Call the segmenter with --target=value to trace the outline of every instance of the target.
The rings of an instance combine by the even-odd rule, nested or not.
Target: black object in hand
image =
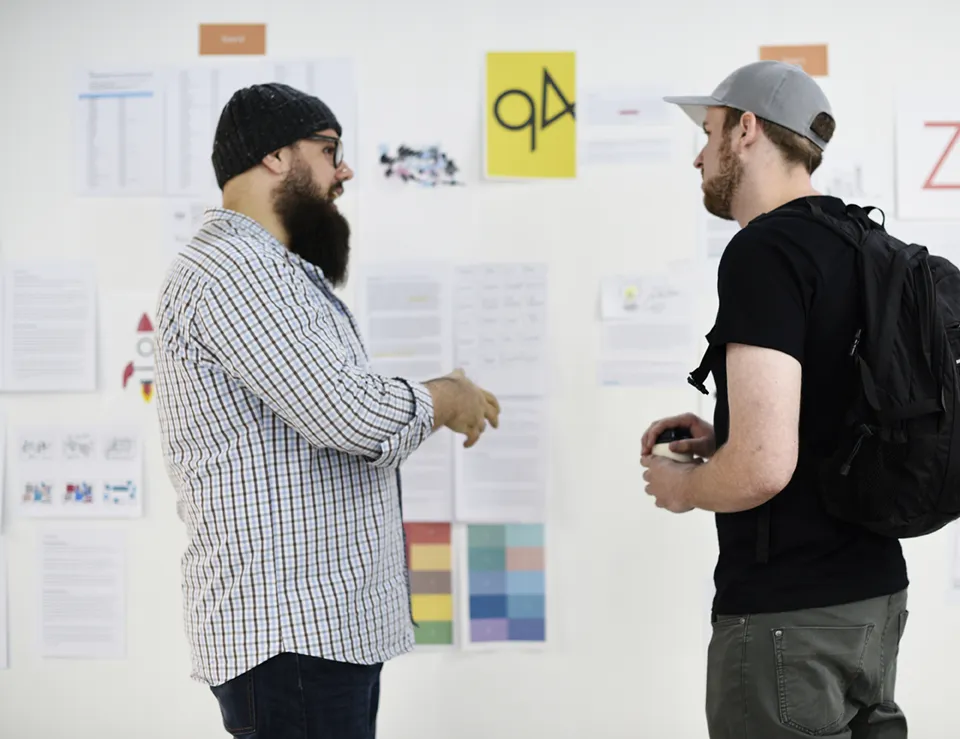
[[[669,443],[676,441],[692,439],[693,437],[689,429],[685,427],[675,427],[666,429],[659,434],[655,442],[656,444]]]

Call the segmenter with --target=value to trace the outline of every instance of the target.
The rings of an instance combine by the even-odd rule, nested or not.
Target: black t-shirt
[[[716,514],[720,555],[715,572],[714,614],[770,612],[828,606],[894,593],[907,586],[906,567],[899,541],[878,536],[828,515],[821,503],[816,476],[817,462],[834,449],[852,390],[852,364],[847,356],[856,331],[857,287],[853,249],[820,224],[787,216],[748,224],[730,241],[721,258],[718,274],[719,305],[715,324],[707,337],[712,345],[745,344],[775,349],[796,358],[802,367],[798,465],[790,483],[770,501],[770,533],[768,562],[757,561],[758,508],[742,512]],[[724,352],[718,351],[712,370],[718,391],[714,422],[719,447],[727,440],[729,421]],[[844,204],[836,198],[818,197],[823,210],[843,213]]]

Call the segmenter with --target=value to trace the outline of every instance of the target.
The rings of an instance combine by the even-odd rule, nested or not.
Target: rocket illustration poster
[[[102,385],[110,394],[120,394],[129,398],[133,405],[152,406],[156,393],[154,374],[154,339],[156,294],[146,293],[116,293],[103,296],[101,305],[102,337],[104,355]]]

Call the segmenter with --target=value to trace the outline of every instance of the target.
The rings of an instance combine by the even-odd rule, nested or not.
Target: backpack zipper
[[[853,357],[855,354],[860,342],[862,333],[862,329],[858,329],[855,334],[852,344],[849,351],[849,356]]]
[[[847,476],[849,472],[853,460],[859,451],[863,441],[866,437],[874,435],[869,427],[863,424],[859,427],[860,433],[851,451],[843,465],[841,466],[840,471],[841,476]]]

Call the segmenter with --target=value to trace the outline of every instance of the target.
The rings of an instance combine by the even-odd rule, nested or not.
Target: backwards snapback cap
[[[830,103],[818,84],[798,66],[771,60],[764,60],[742,66],[726,77],[709,96],[672,96],[663,98],[666,102],[678,105],[698,126],[702,127],[708,107],[729,107],[748,112],[807,138],[822,150],[826,148],[827,143],[810,128],[820,113],[832,114]]]

